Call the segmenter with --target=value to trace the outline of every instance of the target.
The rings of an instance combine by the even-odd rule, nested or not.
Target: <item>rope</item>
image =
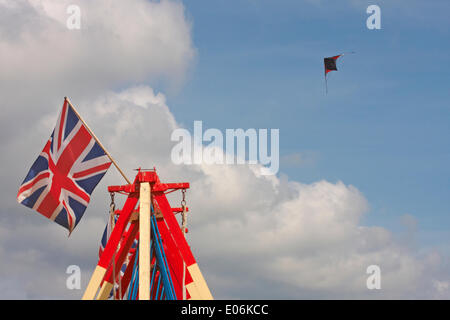
[[[131,300],[133,296],[136,280],[137,264],[139,252],[139,248],[137,245],[136,250],[135,258],[133,266],[133,270],[128,291],[128,300]],[[131,289],[130,287],[131,285]]]
[[[110,194],[111,199],[110,208],[110,215],[111,233],[114,228],[115,226],[115,206],[114,197],[115,195],[112,191]],[[117,249],[114,251],[112,260],[113,262],[112,269],[113,267],[113,299],[116,300],[116,290],[115,286],[116,282],[115,267],[115,258]]]
[[[184,188],[182,191],[182,197],[183,197],[181,202],[181,206],[183,210],[182,213],[182,228],[181,228],[184,235],[185,235],[186,231],[187,221],[186,203],[185,196],[186,191]]]
[[[160,233],[158,228],[156,219],[154,215],[151,217],[152,221],[151,225],[153,234],[155,235],[154,243],[155,245],[155,254],[158,261],[159,262],[160,276],[162,276],[163,283],[166,291],[166,297],[169,300],[176,300],[176,295],[173,286],[173,282],[171,276],[169,266],[166,258]]]
[[[182,191],[182,197],[181,206],[183,211],[182,212],[182,227],[181,229],[184,236],[186,237],[186,236],[187,216],[185,195],[186,191],[184,188]],[[186,288],[185,284],[186,272],[186,264],[183,258],[183,268],[182,287],[182,299],[185,300],[187,299]]]

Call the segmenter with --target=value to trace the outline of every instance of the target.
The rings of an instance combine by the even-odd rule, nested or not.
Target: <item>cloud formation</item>
[[[73,98],[92,96],[111,88],[118,88],[145,81],[162,81],[170,87],[178,87],[183,81],[186,73],[195,55],[191,34],[191,25],[185,15],[184,7],[180,2],[166,1],[155,2],[140,0],[121,1],[101,0],[97,1],[81,0],[74,1],[24,0],[1,0],[0,8],[0,93],[4,115],[1,120],[0,136],[4,139],[12,122],[21,120],[27,123],[27,118],[20,117],[25,107],[17,108],[16,105],[25,106],[31,119],[53,109],[61,96],[68,95]],[[71,30],[67,28],[66,22],[70,15],[65,11],[69,5],[78,5],[81,12],[81,30]]]
[[[131,168],[156,166],[163,181],[190,181],[192,186],[187,195],[191,212],[189,218],[189,241],[216,298],[388,298],[448,296],[445,279],[438,277],[442,262],[436,253],[420,254],[396,241],[392,234],[384,228],[360,226],[361,217],[368,209],[368,200],[354,187],[341,182],[333,183],[323,181],[307,184],[291,181],[287,177],[261,176],[256,167],[245,165],[199,165],[177,166],[170,162],[170,133],[178,126],[161,93],[155,94],[149,86],[137,86],[118,92],[109,92],[93,100],[80,103],[79,110],[90,122],[120,164],[131,177]],[[53,286],[44,285],[31,277],[27,280],[34,284],[23,290],[33,297],[39,297],[42,291],[56,294],[60,297],[74,297],[64,287],[64,271],[70,258],[73,264],[79,264],[85,272],[85,282],[96,261],[96,251],[106,214],[109,199],[105,189],[106,185],[122,183],[117,172],[110,172],[94,194],[93,201],[73,236],[67,240],[63,231],[47,221],[34,224],[32,220],[43,219],[25,207],[14,208],[21,221],[20,236],[23,242],[35,242],[30,249],[13,245],[14,251],[7,249],[2,254],[3,267],[18,276],[30,268],[42,270],[49,283],[59,275],[59,291]],[[377,293],[366,289],[366,268],[373,264],[380,266],[382,273],[382,290]],[[20,234],[3,229],[3,244],[12,243]],[[176,206],[181,196],[172,195],[171,199]],[[35,216],[25,218],[25,212]],[[22,268],[16,269],[15,264],[20,264]]]

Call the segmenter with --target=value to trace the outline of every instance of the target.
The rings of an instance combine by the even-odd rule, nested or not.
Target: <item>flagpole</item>
[[[70,105],[77,116],[84,125],[89,132],[93,137],[95,140],[103,150],[114,165],[129,185],[130,184],[131,184],[130,180],[129,180],[106,149],[99,140],[93,132],[86,123],[73,105],[70,101],[68,97],[64,97],[65,101],[67,101],[69,105]]]

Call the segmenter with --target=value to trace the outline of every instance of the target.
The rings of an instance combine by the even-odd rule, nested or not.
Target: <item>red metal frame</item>
[[[159,230],[161,236],[177,298],[181,300],[183,291],[183,272],[185,280],[184,286],[192,284],[193,279],[187,268],[196,263],[195,259],[174,214],[182,212],[183,208],[171,207],[166,197],[166,193],[178,190],[184,190],[190,187],[189,183],[161,183],[155,170],[145,171],[140,170],[137,174],[133,183],[125,185],[109,186],[108,191],[128,195],[122,209],[114,211],[118,219],[97,265],[107,269],[102,281],[112,283],[113,265],[115,265],[115,273],[118,274],[127,256],[132,256],[130,261],[134,261],[136,254],[136,249],[132,248],[133,240],[138,239],[139,221],[130,219],[133,213],[137,212],[136,207],[139,199],[140,183],[149,181],[151,188],[152,202]],[[130,283],[133,265],[129,263],[121,280],[122,299]],[[186,290],[186,298],[191,298]],[[120,297],[117,291],[116,298]],[[151,293],[153,299],[155,293]],[[114,252],[115,258],[113,263]]]

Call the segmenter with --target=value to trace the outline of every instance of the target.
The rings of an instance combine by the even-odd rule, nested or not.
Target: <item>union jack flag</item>
[[[119,291],[119,284],[124,275],[128,265],[130,262],[133,263],[131,260],[133,254],[130,249],[128,253],[126,258],[120,270],[119,274],[116,275],[115,283],[113,290],[112,288],[108,298],[112,298],[113,296],[114,289]],[[99,258],[100,258],[106,246],[110,236],[113,229],[112,222],[112,218],[108,216],[108,221],[105,227],[100,244],[99,251]],[[138,240],[134,238],[131,248],[136,250],[138,246]],[[118,216],[114,214],[114,224],[118,221]],[[126,233],[130,227],[130,224],[128,224],[125,229]],[[128,291],[123,294],[126,296]]]
[[[99,250],[99,258],[100,258],[106,246],[113,229],[112,222],[112,218],[110,217],[108,217],[108,221],[105,227],[101,240]],[[118,215],[114,215],[114,225],[117,221],[118,219]]]
[[[77,115],[70,104],[65,100],[55,128],[41,153],[32,166],[19,189],[17,197],[18,202],[33,209],[66,228],[72,232],[82,217],[90,200],[91,194],[112,163],[106,154]]]

